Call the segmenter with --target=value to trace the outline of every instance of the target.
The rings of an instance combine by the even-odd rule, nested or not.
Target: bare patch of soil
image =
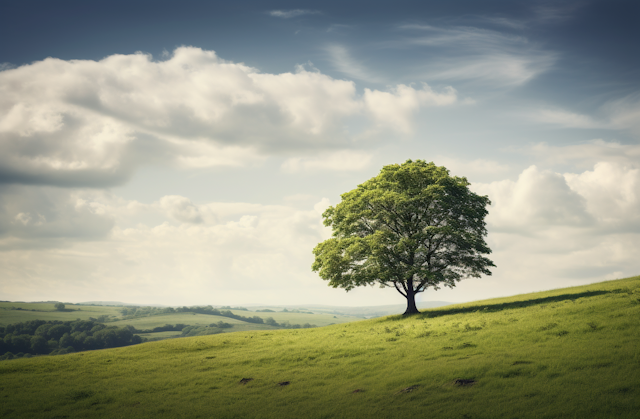
[[[473,386],[476,382],[475,380],[469,379],[456,379],[454,382],[455,385],[460,386]]]
[[[399,391],[397,394],[402,393],[409,393],[419,388],[419,385],[412,385],[412,386],[405,388]]]
[[[252,378],[242,378],[239,383],[243,385],[244,385],[251,381],[252,380],[254,379]]]

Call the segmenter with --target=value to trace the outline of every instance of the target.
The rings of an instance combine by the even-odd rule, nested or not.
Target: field
[[[640,277],[585,286],[437,308],[407,318],[392,316],[311,329],[253,331],[152,342],[129,347],[0,362],[0,417],[7,418],[387,418],[639,418],[640,407]]]
[[[53,320],[72,321],[78,319],[85,320],[89,320],[90,317],[97,318],[103,315],[110,316],[121,317],[120,312],[121,307],[97,306],[85,306],[67,305],[65,311],[57,311],[54,307],[54,303],[30,303],[0,302],[0,326],[5,326],[9,324],[34,320]]]
[[[43,303],[32,303],[0,302],[0,326],[32,320],[53,320],[72,321],[77,319],[86,320],[103,316],[108,316],[109,320],[107,325],[120,327],[130,325],[140,330],[145,330],[166,325],[182,324],[196,326],[205,326],[221,321],[232,325],[231,328],[222,329],[223,333],[253,330],[272,330],[277,328],[263,324],[257,324],[222,316],[199,314],[190,312],[155,315],[128,319],[124,319],[120,311],[123,306],[108,306],[67,304],[64,311],[57,311],[54,306],[55,302]],[[263,312],[239,310],[231,310],[234,314],[246,317],[258,316],[264,319],[271,317],[278,323],[288,322],[292,325],[298,324],[303,325],[307,323],[318,326],[323,326],[360,320],[361,318],[349,315],[338,314],[316,313],[311,314],[292,312]],[[140,335],[150,340],[157,340],[180,336],[180,333],[155,332]]]

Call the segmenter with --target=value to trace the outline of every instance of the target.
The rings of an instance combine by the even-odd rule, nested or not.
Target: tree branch
[[[399,287],[398,286],[397,282],[394,282],[394,285],[397,291],[406,298],[407,298],[407,294],[405,292],[401,291]],[[405,289],[406,292],[406,290],[404,284],[402,284]]]

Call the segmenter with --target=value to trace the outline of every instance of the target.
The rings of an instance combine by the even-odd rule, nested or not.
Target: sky
[[[332,236],[320,215],[344,193],[378,174],[382,166],[418,159],[431,161],[470,181],[473,192],[490,197],[487,240],[496,266],[489,277],[463,279],[454,289],[426,290],[420,300],[462,302],[579,285],[640,274],[640,53],[640,4],[636,1],[255,1],[6,1],[0,1],[0,301],[120,301],[139,304],[190,305],[328,305],[359,306],[403,303],[404,298],[392,288],[333,289],[311,269],[313,247]]]

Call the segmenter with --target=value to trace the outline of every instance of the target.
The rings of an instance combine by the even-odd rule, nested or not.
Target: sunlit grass
[[[640,277],[581,287],[438,308],[410,318],[395,316],[313,329],[254,331],[160,341],[129,347],[58,356],[4,361],[0,363],[1,417],[136,418],[378,418],[428,417],[433,418],[638,418],[640,412]],[[253,379],[241,385],[242,378]]]
[[[112,319],[121,318],[120,307],[67,305],[65,311],[57,311],[54,306],[54,303],[30,303],[0,302],[0,326],[4,326],[9,324],[34,320],[48,320],[73,321],[79,319],[84,320],[88,320],[92,317],[97,318],[104,315],[111,316]],[[16,310],[11,308],[21,308],[21,310]]]

